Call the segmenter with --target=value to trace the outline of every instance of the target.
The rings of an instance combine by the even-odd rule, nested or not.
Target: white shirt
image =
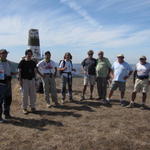
[[[129,72],[133,70],[132,69],[128,63],[126,62],[120,63],[118,61],[114,62],[114,64],[112,65],[112,69],[114,72],[114,77],[113,81],[116,81],[125,82],[124,77],[127,76],[128,76]]]
[[[136,64],[136,69],[138,77],[139,76],[149,76],[150,70],[150,63],[142,64],[140,62]]]
[[[61,62],[59,66],[59,68],[61,68],[68,67],[62,72],[71,72],[72,73],[73,66],[72,65],[71,61],[68,61],[65,60],[61,61]],[[67,73],[62,73],[62,76],[67,77],[68,77],[68,75]],[[72,76],[70,75],[69,75],[70,78]],[[65,61],[66,62],[64,62],[64,61]],[[65,66],[64,64],[65,63]]]
[[[49,73],[53,73],[54,75],[55,69],[57,66],[55,62],[51,60],[48,62],[44,61],[46,60],[41,60],[37,65],[37,66],[39,70],[42,74]]]

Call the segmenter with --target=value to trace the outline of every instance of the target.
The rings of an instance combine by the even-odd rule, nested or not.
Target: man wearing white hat
[[[134,101],[136,97],[137,92],[142,92],[143,96],[142,94],[142,102],[141,109],[145,109],[146,108],[145,104],[147,95],[148,89],[150,83],[149,79],[150,67],[150,63],[146,62],[146,58],[145,56],[141,56],[139,59],[139,61],[136,65],[136,67],[134,73],[134,89],[132,93],[132,98],[130,104],[126,107],[131,108],[135,107],[134,106]]]
[[[120,100],[121,106],[125,106],[124,98],[126,86],[126,81],[132,73],[132,69],[128,63],[124,61],[124,56],[123,54],[119,54],[118,56],[117,54],[117,61],[114,62],[112,66],[112,73],[111,73],[112,75],[111,76],[113,81],[112,84],[109,95],[107,99],[109,101],[113,94],[116,89],[119,88],[120,92],[121,99]]]

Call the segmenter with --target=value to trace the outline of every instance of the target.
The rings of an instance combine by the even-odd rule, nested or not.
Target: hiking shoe
[[[3,123],[4,121],[2,117],[0,117],[0,123]]]
[[[28,110],[27,109],[23,109],[23,114],[28,114]]]
[[[12,119],[12,117],[9,113],[8,115],[5,115],[5,119]]]
[[[59,106],[61,105],[57,102],[55,102],[55,106]]]
[[[0,123],[3,123],[4,122],[3,118],[0,118]]]
[[[99,97],[97,98],[95,99],[97,100],[101,100],[101,98]]]
[[[134,103],[130,103],[130,104],[125,107],[127,108],[134,108]]]
[[[93,96],[91,94],[90,99],[91,100],[93,100]]]
[[[51,108],[53,106],[51,104],[47,104],[47,108]]]
[[[111,99],[107,98],[106,97],[106,101],[110,103]]]
[[[85,99],[85,97],[83,96],[82,95],[80,101],[86,100]]]
[[[69,101],[72,102],[73,100],[73,98],[71,97],[69,97]]]
[[[31,108],[31,113],[35,113],[36,112],[36,108]]]
[[[111,101],[108,101],[104,99],[103,102],[105,103],[103,104],[109,107],[113,106],[112,105],[110,102]]]
[[[141,109],[142,110],[146,109],[146,105],[145,104],[141,104],[140,110]]]
[[[61,102],[63,104],[65,104],[66,101],[62,99]]]
[[[120,105],[123,107],[125,107],[126,106],[125,101],[120,101]]]

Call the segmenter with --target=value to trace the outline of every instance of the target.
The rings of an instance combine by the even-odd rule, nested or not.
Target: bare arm
[[[41,73],[38,69],[37,67],[36,70],[37,74],[38,74],[42,77],[44,77],[43,73],[42,75]]]
[[[65,68],[59,68],[56,70],[60,71],[63,71],[67,69],[67,67],[63,67]]]
[[[54,77],[56,77],[57,73],[57,67],[55,67]]]
[[[129,78],[133,71],[130,71],[127,77],[126,75],[124,78],[124,80],[127,80]]]

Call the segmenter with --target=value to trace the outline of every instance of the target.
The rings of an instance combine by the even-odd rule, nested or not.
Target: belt
[[[148,76],[137,76],[137,78],[141,80],[148,79],[150,77]]]
[[[73,73],[69,72],[61,72],[64,73],[71,75]]]
[[[51,79],[53,77],[53,73],[44,73],[44,75],[49,76]]]

